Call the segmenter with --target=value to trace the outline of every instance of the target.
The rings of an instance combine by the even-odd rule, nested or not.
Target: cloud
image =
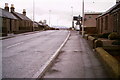
[[[73,13],[74,15],[78,15],[80,14],[81,16],[82,10],[82,0],[34,0],[35,2],[35,20],[38,21],[46,19],[48,23],[49,21],[49,10],[51,10],[51,23],[56,25],[57,24],[62,25],[71,26],[72,13],[72,9],[71,6],[73,6]],[[14,4],[15,8],[15,11],[18,12],[22,13],[22,10],[25,9],[26,9],[27,13],[27,16],[32,19],[33,15],[33,0],[0,0],[0,7],[4,8],[4,4],[8,2],[10,7],[10,4]],[[107,10],[115,4],[115,0],[85,0],[85,11],[89,11],[102,12]]]

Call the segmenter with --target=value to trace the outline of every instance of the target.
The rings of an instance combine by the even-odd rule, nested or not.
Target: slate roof
[[[40,23],[37,22],[38,25],[42,25],[44,24]]]
[[[116,4],[108,10],[101,15],[97,17],[100,17],[112,12],[115,10],[116,10],[116,8],[120,6],[120,2],[119,2]]]
[[[42,27],[43,24],[35,21],[34,23],[38,25],[41,25]]]
[[[17,19],[17,17],[16,17],[11,13],[1,8],[0,9],[0,16],[6,18],[13,19]]]
[[[25,16],[22,14],[15,12],[13,12],[13,14],[22,20],[27,20],[31,21],[31,19],[30,19],[26,16]]]
[[[101,15],[103,13],[101,12],[86,12],[85,15]]]

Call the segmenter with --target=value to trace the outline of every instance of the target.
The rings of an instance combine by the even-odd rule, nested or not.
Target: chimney
[[[120,1],[120,0],[116,0],[116,3],[119,3]]]
[[[5,8],[3,8],[7,11],[9,11],[8,3],[5,3]]]
[[[26,11],[27,10],[23,9],[23,15],[26,16]]]
[[[15,8],[14,9],[14,4],[11,4],[11,12],[14,12]]]

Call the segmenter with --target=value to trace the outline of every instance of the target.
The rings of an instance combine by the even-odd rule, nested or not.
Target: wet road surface
[[[63,42],[67,36],[68,32],[69,31],[62,30],[58,30],[54,31],[55,30],[51,31],[45,31],[32,34],[27,35],[19,36],[12,38],[6,39],[2,41],[2,70],[3,70],[2,74],[3,78],[32,78],[32,77],[47,61],[54,53],[60,46]]]

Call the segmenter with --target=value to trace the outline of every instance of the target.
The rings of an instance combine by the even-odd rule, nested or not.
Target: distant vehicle
[[[79,31],[80,30],[79,25],[76,25],[75,28],[76,31]]]

